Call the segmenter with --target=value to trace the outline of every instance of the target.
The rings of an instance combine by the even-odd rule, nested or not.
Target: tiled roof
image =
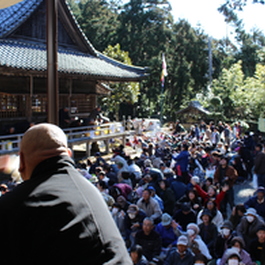
[[[14,30],[30,16],[36,9],[43,0],[25,0],[23,1],[4,9],[0,9],[0,38],[2,38]]]
[[[95,57],[89,54],[58,49],[58,72],[73,75],[84,75],[92,77],[90,78],[118,81],[128,81],[139,80],[145,77],[145,70],[142,68],[130,66],[120,63],[99,53],[99,57]],[[47,60],[46,47],[45,45],[25,43],[12,40],[0,40],[0,68],[5,67],[24,70],[41,71],[46,71],[47,65]]]

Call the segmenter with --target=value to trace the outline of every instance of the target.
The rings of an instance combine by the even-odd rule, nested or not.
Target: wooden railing
[[[86,152],[87,156],[90,156],[90,147],[91,143],[98,141],[104,141],[106,146],[106,152],[109,152],[109,145],[108,141],[113,138],[122,138],[124,145],[125,143],[125,137],[130,133],[125,130],[123,125],[119,122],[105,123],[107,124],[80,127],[76,127],[64,129],[64,131],[67,137],[69,147],[73,149],[73,146],[79,144],[86,143]],[[10,135],[0,136],[0,155],[9,154],[13,154],[18,153],[19,149],[19,145],[22,138],[23,134],[16,134]]]

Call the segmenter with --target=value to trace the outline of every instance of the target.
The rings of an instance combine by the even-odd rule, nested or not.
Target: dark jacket
[[[263,202],[259,203],[257,199],[257,196],[252,196],[254,197],[249,198],[249,200],[247,200],[244,204],[244,205],[246,209],[251,208],[257,209],[256,210],[258,215],[260,215],[265,221],[265,199]]]
[[[159,234],[153,230],[151,232],[149,235],[145,235],[143,231],[141,230],[136,233],[135,240],[135,244],[142,246],[143,251],[143,255],[150,261],[154,257],[159,255],[161,251],[162,246],[162,242],[161,238]]]
[[[265,153],[263,152],[259,152],[256,156],[255,160],[254,161],[254,172],[257,174],[265,174]]]
[[[1,251],[6,254],[1,258],[1,264],[56,264],[106,264],[132,264],[123,241],[117,228],[99,191],[74,168],[73,160],[66,156],[58,156],[46,160],[40,163],[34,170],[30,179],[21,184],[11,192],[0,198],[0,209],[1,213],[0,224],[2,228],[2,235],[5,240],[1,240]]]
[[[176,248],[172,248],[170,252],[168,254],[164,262],[164,265],[193,265],[194,263],[194,257],[188,249],[187,250],[185,256],[182,258],[181,258],[179,253],[178,253]]]
[[[217,228],[215,224],[211,223],[206,227],[203,223],[199,225],[200,231],[200,233],[199,234],[209,250],[211,255],[214,255],[214,244],[218,234]]]
[[[265,225],[265,224],[261,217],[256,217],[252,223],[249,223],[246,218],[246,216],[242,216],[241,220],[236,229],[236,231],[237,235],[243,238],[245,243],[246,243],[246,250],[248,250],[249,245],[252,239],[256,238],[256,234],[257,230],[260,226]]]
[[[225,238],[221,235],[223,234],[219,234],[216,239],[214,245],[214,257],[217,259],[221,259],[223,255],[223,254],[227,248],[231,247],[231,242],[234,236],[232,233],[228,238]]]

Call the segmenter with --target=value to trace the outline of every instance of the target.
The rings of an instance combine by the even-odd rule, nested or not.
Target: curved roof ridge
[[[2,9],[0,9],[0,38],[1,38],[5,37],[12,32],[18,27],[33,13],[43,0],[25,0],[9,7]]]
[[[65,7],[66,6],[68,11],[71,16],[71,17],[73,20],[73,21],[77,27],[81,35],[85,41],[88,46],[88,47],[92,52],[95,56],[98,56],[98,52],[94,47],[93,45],[89,40],[80,26],[70,7],[69,3],[65,0],[62,1],[65,3]]]
[[[99,58],[110,63],[114,65],[116,65],[124,69],[130,70],[128,69],[143,71],[143,69],[149,69],[146,67],[142,67],[133,65],[129,65],[112,58],[98,51],[98,54]]]

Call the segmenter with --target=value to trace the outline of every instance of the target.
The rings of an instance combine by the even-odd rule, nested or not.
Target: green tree
[[[229,119],[236,118],[234,119],[243,118],[244,114],[240,108],[241,107],[238,103],[238,90],[244,86],[244,74],[243,74],[241,62],[237,62],[239,63],[234,64],[228,69],[223,69],[221,76],[213,81],[212,90],[213,88],[213,94],[220,97],[223,103],[222,106],[222,111],[225,117]]]
[[[136,103],[137,102],[140,88],[139,83],[131,82],[124,82],[126,83],[110,84],[110,88],[112,89],[110,96],[102,98],[102,102],[105,107],[109,112],[113,112],[116,120],[119,120],[119,114],[120,104],[126,102],[126,103],[130,103],[132,105]],[[114,46],[109,45],[105,50],[103,53],[108,56],[116,60],[124,63],[128,65],[132,65],[128,52],[122,51],[119,44],[117,44]]]
[[[77,20],[83,30],[85,34],[93,45],[97,50],[102,51],[109,45],[113,45],[117,43],[117,39],[116,30],[119,27],[118,14],[119,7],[118,2],[113,1],[109,2],[104,0],[86,0],[76,1],[70,0],[70,4],[77,18]]]

